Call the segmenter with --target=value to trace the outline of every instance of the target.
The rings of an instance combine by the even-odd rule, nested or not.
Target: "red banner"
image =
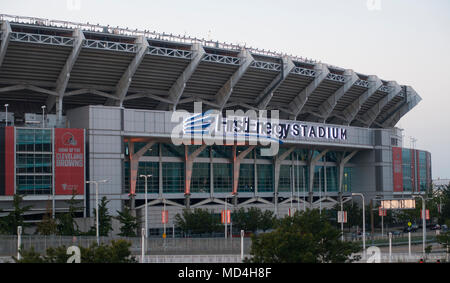
[[[392,148],[393,156],[393,178],[394,192],[403,192],[403,182],[402,161],[402,148],[394,147]]]
[[[225,224],[230,224],[231,222],[231,210],[222,210],[221,215],[221,223],[223,224],[227,223]]]
[[[379,209],[379,214],[380,218],[382,216],[387,216],[387,210],[386,210],[381,207]]]
[[[55,195],[71,195],[75,191],[77,195],[84,195],[85,175],[84,160],[85,156],[84,147],[84,129],[55,129],[55,150],[54,154],[55,162]]]
[[[14,189],[15,177],[15,131],[14,127],[6,127],[5,130],[5,196],[11,196],[15,194],[15,187]]]
[[[162,210],[162,218],[161,220],[162,224],[168,224],[168,211],[166,210]]]

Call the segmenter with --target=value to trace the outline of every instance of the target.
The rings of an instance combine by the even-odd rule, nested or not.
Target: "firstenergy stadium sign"
[[[237,138],[250,138],[255,137],[259,139],[266,139],[270,141],[275,141],[281,144],[289,137],[296,137],[315,138],[327,140],[347,140],[347,129],[338,127],[322,126],[294,122],[286,123],[275,121],[265,119],[261,120],[243,116],[233,116],[225,118],[207,112],[203,114],[193,115],[185,119],[183,123],[183,133],[187,135],[231,136]]]
[[[176,145],[184,144],[189,145],[193,143],[197,144],[218,145],[244,143],[251,145],[271,146],[271,154],[261,154],[272,156],[278,153],[279,145],[288,142],[295,142],[295,140],[306,140],[318,142],[339,142],[348,140],[348,132],[347,128],[336,126],[321,124],[317,124],[295,121],[279,121],[278,111],[270,111],[270,118],[268,118],[267,111],[254,111],[250,110],[244,113],[242,110],[234,111],[226,110],[226,117],[223,116],[221,111],[211,110],[204,112],[198,111],[196,115],[183,111],[177,111],[172,113],[171,122],[177,123],[173,129],[171,135],[172,142]]]

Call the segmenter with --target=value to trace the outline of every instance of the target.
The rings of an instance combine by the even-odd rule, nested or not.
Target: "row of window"
[[[156,144],[143,155],[146,156],[159,156],[160,154],[164,157],[174,157],[185,158],[185,145],[176,146],[171,144],[163,144]],[[209,146],[200,153],[198,157],[201,158],[232,158],[232,146]],[[307,161],[308,159],[309,150],[305,149],[297,149],[290,154],[285,160],[303,161]],[[262,148],[256,148],[246,155],[245,159],[254,159],[256,154],[256,159],[264,159],[271,160],[274,158],[270,156],[262,156],[261,152]],[[335,152],[329,152],[318,161],[321,162],[337,162],[339,153]],[[134,143],[134,153],[136,153],[146,145],[146,143]],[[249,147],[243,146],[237,146],[236,151],[237,156],[238,155]],[[201,146],[188,146],[188,154],[191,154]],[[131,154],[129,144],[125,142],[125,154],[127,155]],[[280,148],[279,153],[281,154],[288,150],[287,148]],[[315,156],[319,154],[319,151],[314,151],[313,154]]]
[[[31,128],[29,129],[16,129],[16,179],[17,193],[27,195],[47,195],[51,194],[53,185],[52,178],[53,167],[52,160],[52,130],[46,129]]]
[[[426,152],[420,150],[419,152],[417,160],[414,160],[417,155],[413,156],[411,153],[411,149],[402,149],[402,162],[403,184],[403,191],[409,192],[413,191],[413,182],[419,182],[419,190],[424,192],[427,188],[428,181],[427,170],[427,161]],[[415,169],[418,164],[419,172]],[[414,178],[418,178],[418,180],[414,180]]]
[[[255,164],[241,164],[239,176],[238,187],[238,192],[254,192],[255,188],[255,181],[258,182],[258,192],[274,192],[274,167],[270,164],[256,164],[257,176],[255,180]],[[283,165],[280,167],[279,192],[286,192],[307,191],[309,184],[308,170],[306,166],[297,166]],[[184,193],[185,188],[184,184],[185,172],[184,163],[162,163],[162,185],[164,193]],[[335,192],[339,191],[338,184],[338,172],[337,167],[322,167],[316,166],[313,184],[313,191],[318,192]],[[145,193],[145,178],[139,178],[140,175],[152,175],[147,184],[147,189],[148,193],[159,193],[159,162],[140,162],[137,176],[136,193]],[[211,168],[211,164],[207,163],[194,163],[190,188],[192,193],[210,193]],[[231,192],[233,184],[233,171],[232,164],[212,163],[214,192]],[[352,172],[352,168],[345,168],[343,182],[343,192],[351,191]],[[125,162],[125,190],[129,193],[130,177],[129,162]]]

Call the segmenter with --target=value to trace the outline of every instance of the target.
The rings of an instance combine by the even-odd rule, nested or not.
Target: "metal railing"
[[[241,238],[169,238],[165,239],[159,238],[148,238],[146,241],[146,255],[240,255],[241,249]],[[78,237],[65,236],[22,235],[21,242],[24,250],[29,250],[33,247],[35,251],[41,254],[45,254],[46,250],[51,247],[55,248],[62,246],[68,247],[75,246],[87,248],[96,243],[96,236],[76,236]],[[0,235],[0,257],[17,255],[17,236],[4,235]],[[131,246],[130,250],[134,256],[141,253],[141,238],[113,237],[100,237],[100,243],[107,244],[114,240],[122,239],[130,242]],[[250,253],[251,238],[244,238],[244,254]]]
[[[285,56],[288,54],[258,48],[248,47],[244,44],[235,44],[204,39],[183,35],[177,35],[166,33],[160,33],[155,31],[132,29],[116,27],[106,26],[98,24],[83,23],[79,23],[67,21],[51,20],[43,18],[20,16],[4,14],[0,14],[0,21],[8,21],[18,23],[33,25],[55,27],[70,29],[78,29],[89,32],[108,33],[115,35],[130,36],[136,37],[139,36],[143,36],[149,39],[161,41],[166,41],[185,44],[192,44],[197,43],[201,44],[205,47],[229,50],[238,52],[245,48],[252,53],[257,55],[273,57],[280,57]],[[319,61],[299,56],[289,55],[295,61],[310,64],[317,64]]]

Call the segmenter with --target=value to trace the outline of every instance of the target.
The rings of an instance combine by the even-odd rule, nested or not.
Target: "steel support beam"
[[[345,122],[350,125],[352,121],[353,121],[360,110],[362,105],[383,85],[382,81],[376,76],[370,76],[368,77],[369,85],[369,89],[364,93],[350,105],[343,111],[343,118],[345,118]]]
[[[251,54],[247,49],[243,49],[239,55],[241,59],[241,63],[238,69],[225,84],[219,91],[215,96],[216,103],[219,107],[218,106],[219,110],[223,110],[229,99],[233,91],[233,89],[244,75],[254,60],[253,56]]]
[[[324,117],[323,118],[323,122],[324,122],[328,119],[330,115],[334,110],[338,102],[352,87],[359,79],[358,75],[352,70],[346,70],[344,73],[346,80],[345,84],[341,87],[332,95],[321,105],[319,106],[319,110],[320,116]]]
[[[64,95],[70,78],[70,74],[81,51],[82,47],[85,37],[81,29],[76,29],[73,34],[74,40],[73,48],[70,55],[67,59],[65,64],[58,77],[55,90],[59,97],[49,96],[46,103],[48,111],[51,111],[56,103],[57,121],[61,123],[62,117],[62,112]]]
[[[190,207],[190,198],[191,192],[190,188],[193,169],[193,165],[195,160],[207,147],[208,146],[204,144],[198,148],[192,153],[189,156],[189,152],[188,150],[189,148],[186,144],[185,147],[185,194],[186,208],[189,209]]]
[[[196,43],[191,46],[192,54],[192,58],[189,64],[180,76],[172,86],[169,91],[168,100],[172,102],[169,105],[172,105],[172,109],[175,111],[178,105],[183,93],[187,83],[198,67],[206,53],[204,49],[201,44]],[[168,104],[164,103],[160,103],[156,109],[162,110],[166,110]]]
[[[338,169],[339,167],[338,184],[338,190],[341,194],[342,193],[343,179],[345,166],[358,152],[358,150],[352,151],[349,155],[345,156],[346,152],[343,152],[342,155],[341,159],[339,160]]]
[[[252,145],[254,146],[250,146],[246,149],[245,150],[238,154],[237,150],[237,146],[233,146],[232,152],[233,164],[233,186],[232,195],[236,196],[238,193],[239,178],[240,172],[240,166],[242,161],[256,146]]]
[[[392,81],[387,83],[389,85],[391,89],[387,96],[386,96],[380,100],[377,104],[370,109],[361,117],[360,117],[359,121],[363,122],[366,126],[370,127],[374,123],[376,119],[379,115],[384,107],[394,98],[399,94],[402,90],[401,86],[396,82]]]
[[[309,192],[311,196],[310,201],[312,203],[313,186],[314,184],[315,167],[318,161],[330,151],[331,150],[328,149],[324,150],[314,157],[313,156],[314,151],[311,151],[311,156],[310,156],[308,164],[309,168],[309,184],[308,182],[309,188]]]
[[[382,122],[383,127],[394,127],[402,117],[406,114],[419,103],[422,99],[412,87],[408,86],[406,86],[406,103],[392,114],[392,115]]]
[[[132,196],[136,195],[136,187],[137,177],[139,166],[139,164],[140,158],[157,142],[153,141],[148,143],[136,153],[134,153],[134,142],[130,142],[129,144],[130,168],[130,195]]]
[[[278,154],[274,159],[274,198],[275,216],[277,216],[278,212],[278,196],[279,182],[281,166],[282,161],[283,161],[297,148],[295,147],[290,147],[288,150],[281,154]]]
[[[139,36],[136,40],[136,44],[138,47],[136,54],[132,61],[116,86],[115,95],[118,99],[116,100],[109,99],[105,105],[111,106],[115,105],[116,106],[122,106],[130,85],[133,77],[139,66],[148,52],[149,48],[149,44],[145,36]]]
[[[320,85],[326,78],[330,72],[327,66],[320,63],[315,65],[314,69],[316,70],[316,77],[305,89],[300,92],[288,106],[290,112],[295,113],[291,117],[292,120],[296,120],[298,115],[300,114],[309,97]]]
[[[0,47],[0,67],[1,67],[5,57],[8,46],[10,41],[10,37],[12,30],[9,22],[7,21],[3,21],[2,26],[2,41]]]
[[[281,58],[283,63],[283,67],[280,74],[264,89],[264,91],[259,94],[256,100],[257,108],[261,110],[265,110],[269,104],[272,98],[274,93],[278,88],[285,80],[296,66],[290,56],[285,56]]]

